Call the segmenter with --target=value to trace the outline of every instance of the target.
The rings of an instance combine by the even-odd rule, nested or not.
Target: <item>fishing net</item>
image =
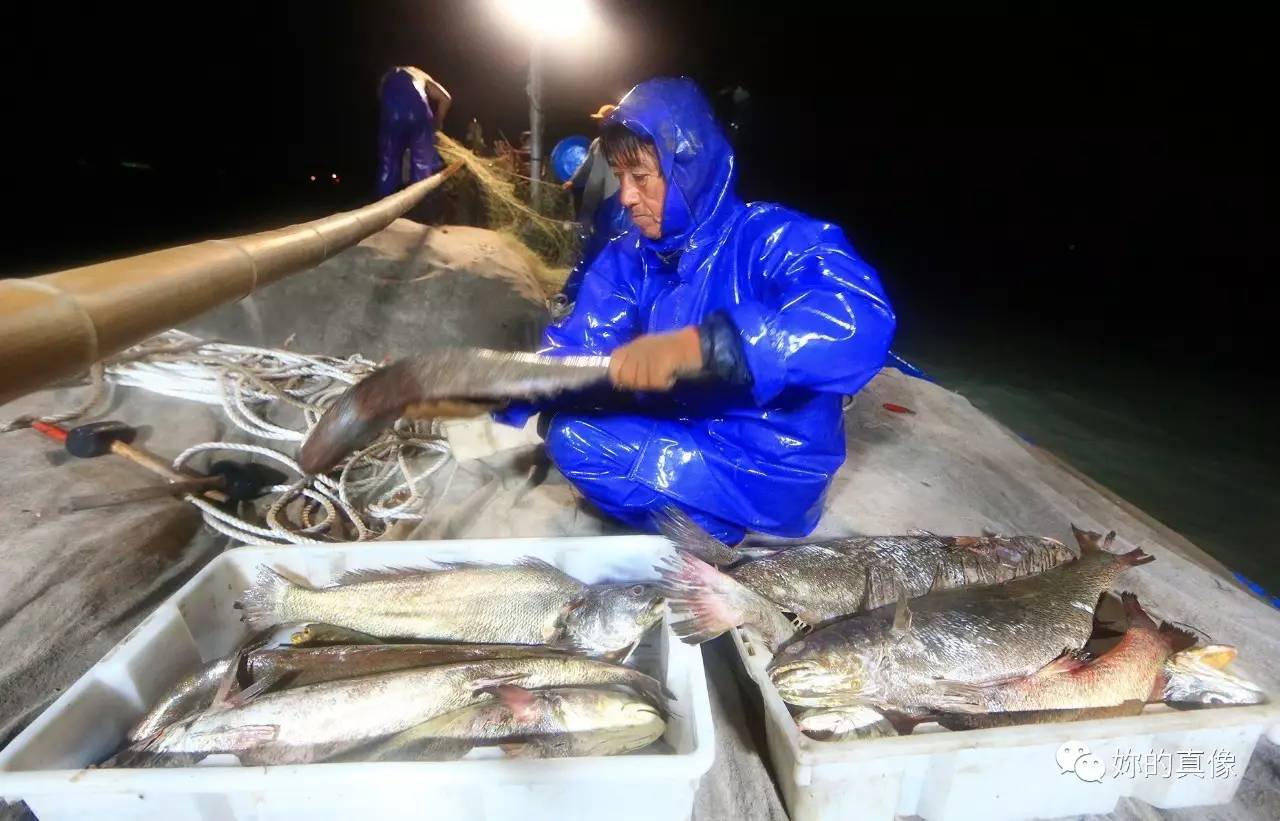
[[[437,149],[446,162],[462,161],[466,173],[456,174],[449,180],[446,191],[455,212],[449,221],[480,226],[512,236],[529,251],[531,265],[539,282],[548,295],[559,293],[581,247],[570,194],[553,183],[546,182],[541,186],[540,203],[536,211],[529,203],[529,178],[517,172],[513,157],[509,154],[483,158],[443,133],[437,133]]]

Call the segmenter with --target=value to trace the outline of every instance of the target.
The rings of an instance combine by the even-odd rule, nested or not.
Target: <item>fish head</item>
[[[1224,669],[1234,654],[1233,648],[1212,645],[1205,647],[1196,647],[1172,654],[1165,662],[1163,700],[1172,704],[1195,705],[1244,705],[1264,703],[1267,699],[1260,687]]]
[[[890,722],[879,712],[869,706],[856,704],[854,705],[826,708],[813,708],[806,710],[795,717],[797,725],[804,734],[817,740],[843,740],[853,738],[871,738],[897,735]]]
[[[784,646],[767,669],[771,679],[784,701],[798,706],[815,707],[839,706],[857,702],[863,695],[868,683],[867,669],[862,657],[855,653],[806,652],[809,648],[803,639]]]
[[[636,697],[615,691],[576,688],[544,691],[539,694],[548,712],[548,725],[556,727],[560,732],[532,738],[519,755],[523,757],[561,757],[571,755],[613,755],[630,752],[648,746],[665,732],[665,721],[659,709]]]
[[[569,646],[592,655],[601,655],[622,652],[636,644],[645,633],[661,620],[665,600],[659,585],[645,583],[594,585],[587,587],[579,597],[567,607],[562,617],[561,634],[557,643]]]

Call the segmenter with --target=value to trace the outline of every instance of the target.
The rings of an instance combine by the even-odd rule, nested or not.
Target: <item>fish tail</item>
[[[286,616],[286,605],[289,594],[298,587],[270,568],[264,566],[259,568],[254,585],[245,591],[240,604],[244,612],[244,618],[252,628],[258,629],[281,623],[288,620]]]
[[[721,542],[701,527],[684,511],[674,506],[667,506],[654,514],[654,520],[663,535],[677,548],[692,554],[703,561],[718,566],[730,565],[745,558],[742,552]]]
[[[768,643],[775,647],[793,632],[790,624],[776,605],[691,553],[678,549],[675,555],[666,557],[657,569],[661,576],[669,607],[676,620],[670,626],[685,643],[698,644],[707,641],[735,627],[749,625],[757,629]]]

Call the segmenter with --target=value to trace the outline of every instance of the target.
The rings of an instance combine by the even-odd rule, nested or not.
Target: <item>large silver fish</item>
[[[250,652],[244,660],[244,669],[256,692],[262,692],[279,686],[294,687],[358,676],[427,666],[494,659],[545,657],[563,657],[566,653],[541,646],[497,644],[379,644],[368,646],[344,645],[310,648],[264,648]]]
[[[1156,700],[1160,699],[1162,672],[1169,657],[1177,651],[1191,647],[1195,642],[1194,636],[1167,623],[1156,624],[1141,606],[1134,594],[1126,592],[1121,597],[1128,620],[1128,627],[1117,644],[1095,658],[1086,659],[1067,653],[1029,676],[1020,677],[984,687],[979,698],[988,712],[1062,710],[1114,706],[1131,701],[1144,702],[1154,695]]]
[[[243,595],[242,603],[248,622],[255,627],[287,621],[318,620],[388,639],[397,638],[451,642],[547,645],[593,655],[624,654],[661,618],[663,598],[658,586],[644,583],[586,585],[545,562],[527,557],[512,565],[458,563],[440,564],[438,569],[395,569],[349,572],[333,586],[317,589],[295,584],[266,567],[261,568],[255,585]]]
[[[453,414],[481,413],[488,404],[519,398],[533,398],[608,382],[608,357],[582,356],[558,357],[470,348],[443,348],[418,356],[401,360],[379,370],[345,392],[324,414],[300,450],[299,463],[306,473],[318,473],[334,467],[346,456],[369,444],[400,417],[425,417],[438,412],[439,403],[451,403]]]
[[[1106,551],[1097,534],[1075,531],[1083,552],[1079,559],[1036,575],[998,584],[959,588],[931,593],[907,603],[905,596],[896,604],[840,620],[784,647],[769,665],[769,674],[784,700],[799,706],[831,706],[863,702],[893,708],[974,711],[981,708],[981,684],[1032,674],[1068,649],[1081,649],[1092,633],[1094,612],[1100,596],[1125,569],[1154,560],[1139,549],[1119,556]]]
[[[180,680],[166,693],[130,731],[127,736],[130,741],[138,741],[151,736],[166,726],[209,707],[222,684],[231,676],[243,654],[258,648],[270,648],[285,645],[296,647],[314,647],[340,640],[349,643],[377,643],[377,639],[331,625],[315,623],[286,626],[274,631],[266,631],[252,637],[241,647],[229,654],[206,664],[194,673]]]
[[[576,657],[558,658],[505,659],[432,666],[319,683],[265,694],[238,706],[209,710],[166,728],[158,738],[131,752],[136,755],[189,757],[219,753],[236,754],[243,763],[258,765],[316,762],[415,727],[439,715],[493,698],[484,689],[511,682],[530,689],[591,686],[629,686],[655,706],[665,704],[662,684],[632,668]]]
[[[782,617],[780,610],[792,613],[811,628],[854,613],[873,609],[897,600],[901,592],[911,599],[935,591],[970,585],[996,583],[1048,570],[1076,557],[1062,542],[1046,537],[942,537],[931,534],[846,538],[792,546],[722,571],[708,563],[728,564],[742,556],[742,551],[726,547],[678,510],[669,510],[658,520],[665,536],[680,550],[659,568],[675,620],[671,627],[688,643],[701,643],[737,626],[750,625],[774,648],[793,635],[799,626]]]
[[[630,694],[587,688],[562,688],[531,691],[515,685],[503,685],[494,689],[495,699],[452,711],[353,754],[354,759],[378,761],[447,759],[460,757],[477,746],[500,746],[508,756],[527,758],[616,755],[643,749],[661,736],[665,730],[664,711]]]

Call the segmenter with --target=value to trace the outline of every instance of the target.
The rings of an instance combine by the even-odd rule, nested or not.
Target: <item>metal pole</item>
[[[531,203],[535,210],[540,210],[541,200],[541,179],[543,158],[542,137],[543,128],[542,115],[541,43],[541,37],[535,33],[532,38],[527,92],[530,105],[530,128],[531,140],[530,163],[530,195]]]
[[[0,281],[0,404],[55,381],[87,370],[93,363],[225,303],[244,298],[258,288],[297,271],[309,269],[380,230],[408,211],[462,166],[457,161],[444,170],[375,203],[354,210],[278,230],[187,245],[31,278]]]

